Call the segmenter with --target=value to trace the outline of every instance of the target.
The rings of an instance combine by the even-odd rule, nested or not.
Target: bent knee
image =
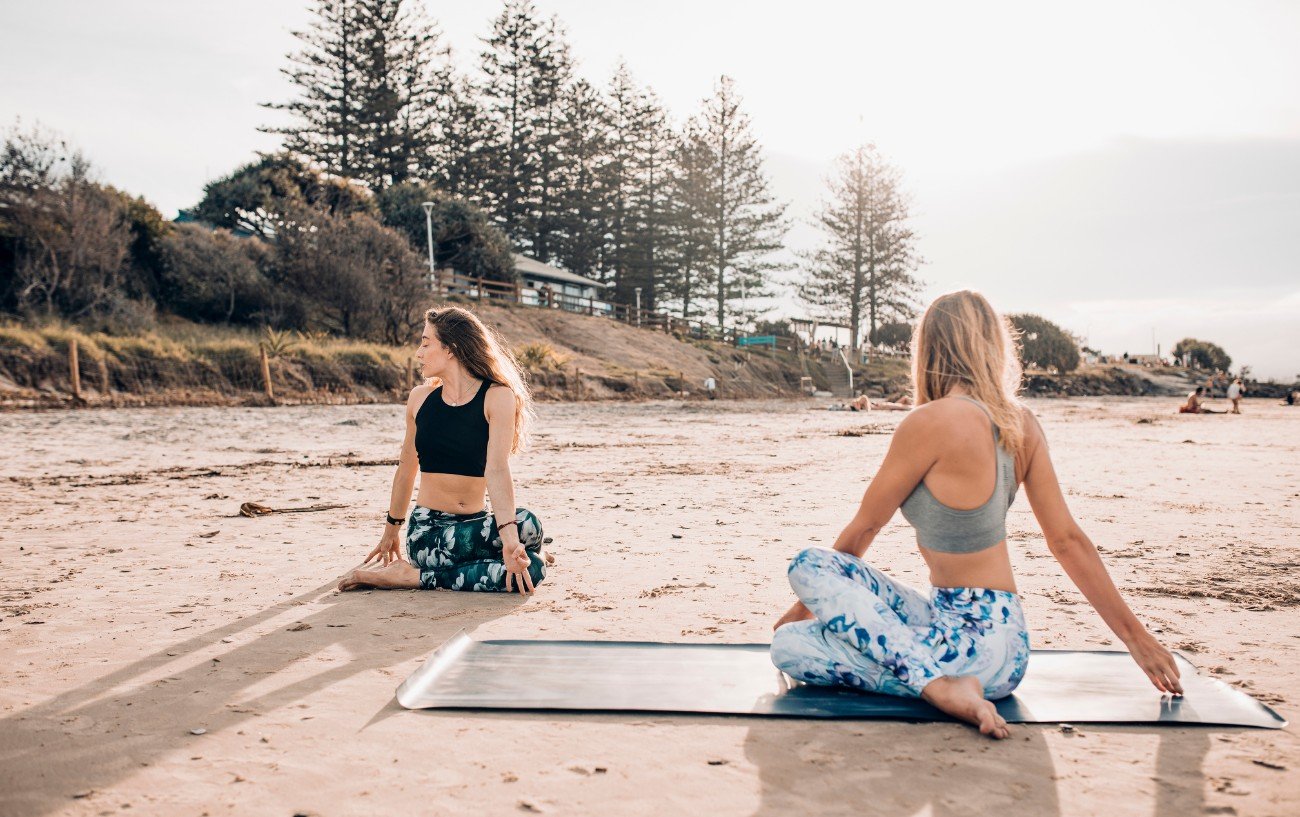
[[[797,662],[799,652],[796,647],[797,637],[794,632],[796,622],[792,622],[777,629],[773,634],[770,647],[770,659],[775,667],[785,673],[793,675],[792,670]]]
[[[788,573],[820,568],[825,565],[832,551],[819,547],[809,547],[800,551],[792,558],[788,567]]]
[[[539,585],[545,579],[547,571],[545,561],[535,553],[529,553],[530,559],[529,571],[530,577],[534,586]]]
[[[825,651],[819,642],[822,625],[817,620],[804,620],[787,623],[778,628],[773,634],[770,647],[770,659],[775,667],[791,676],[806,680],[806,671],[810,658],[823,656]]]
[[[540,546],[543,541],[543,529],[540,520],[535,513],[525,508],[517,508],[515,519],[518,523],[518,534],[520,541],[525,547]]]
[[[798,552],[792,559],[787,570],[787,577],[796,594],[800,594],[800,590],[807,587],[814,576],[824,573],[829,569],[839,570],[834,566],[837,555],[836,551],[818,547],[809,547]]]

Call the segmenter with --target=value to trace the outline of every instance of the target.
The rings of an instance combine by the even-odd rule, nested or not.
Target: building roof
[[[596,281],[569,271],[565,269],[541,262],[537,260],[515,252],[514,257],[516,270],[522,274],[551,281],[603,288],[607,288],[611,285]]]

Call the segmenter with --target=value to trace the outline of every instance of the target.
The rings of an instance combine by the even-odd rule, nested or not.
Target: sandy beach
[[[533,598],[414,591],[335,594],[334,583],[376,543],[402,427],[399,406],[137,409],[0,414],[5,454],[0,477],[0,815],[450,814],[985,815],[1008,809],[1028,815],[1294,815],[1300,813],[1300,614],[1300,410],[1248,398],[1242,416],[1176,416],[1174,399],[1107,398],[1036,401],[1070,505],[1142,620],[1199,667],[1268,703],[1294,724],[1285,730],[1027,725],[997,744],[960,725],[766,720],[754,718],[405,711],[393,691],[439,644],[463,628],[483,637],[749,642],[769,640],[771,623],[792,601],[783,568],[797,548],[833,542],[879,462],[900,415],[815,411],[811,402],[543,404],[533,449],[515,460],[517,496],[540,516],[560,562]],[[1036,648],[1119,648],[1049,554],[1022,495],[1007,518],[1014,561]],[[909,530],[898,516],[867,554],[872,563],[919,586],[926,578]],[[338,504],[340,508],[251,519],[236,514],[246,500],[280,508]]]

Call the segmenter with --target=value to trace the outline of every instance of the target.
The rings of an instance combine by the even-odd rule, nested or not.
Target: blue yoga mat
[[[802,685],[772,667],[766,644],[686,644],[643,642],[512,640],[476,641],[463,631],[445,643],[397,689],[397,700],[408,709],[430,708],[658,712],[815,718],[876,718],[922,721],[951,720],[922,701],[834,688]],[[1283,728],[1287,722],[1266,706],[1221,681],[1201,675],[1182,655],[1176,655],[1186,695],[1180,698],[1161,696],[1124,651],[1034,650],[1026,677],[1015,694],[996,703],[1000,713],[1008,722],[1135,723],[1207,724]]]

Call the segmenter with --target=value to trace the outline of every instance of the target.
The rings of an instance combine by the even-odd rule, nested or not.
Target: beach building
[[[613,311],[612,305],[603,299],[605,292],[610,286],[554,265],[548,264],[522,254],[516,253],[513,259],[522,284],[520,299],[522,303],[535,306],[549,306],[587,314],[608,315]]]

